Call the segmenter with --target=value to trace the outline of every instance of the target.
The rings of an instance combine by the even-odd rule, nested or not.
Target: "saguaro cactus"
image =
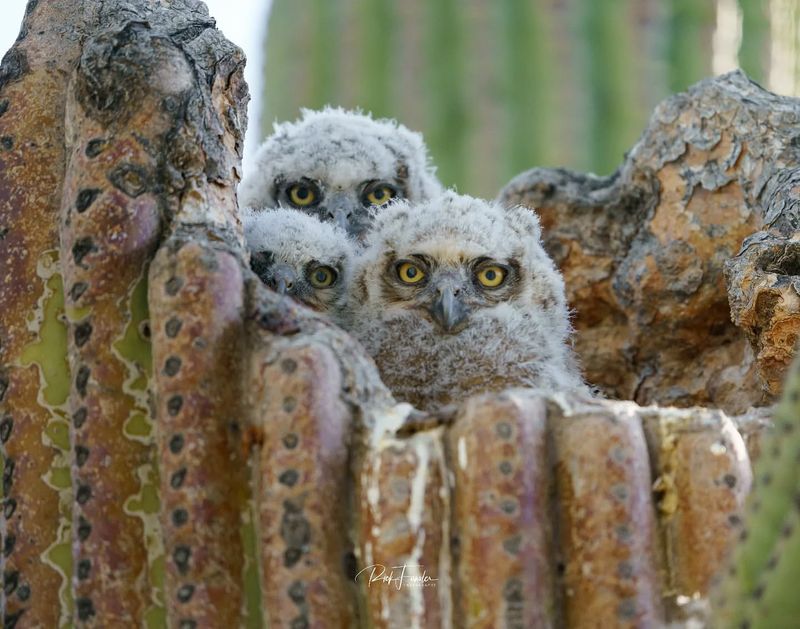
[[[72,605],[69,580],[72,567],[69,537],[71,504],[67,400],[70,379],[66,353],[67,340],[63,320],[64,298],[59,261],[59,209],[66,156],[64,141],[64,114],[69,74],[79,54],[83,27],[70,18],[74,3],[67,0],[51,2],[47,12],[29,4],[19,38],[0,64],[0,295],[0,437],[3,457],[2,564],[4,578],[3,615],[7,627],[23,617],[32,625],[56,626],[68,617]],[[62,45],[30,33],[62,31]]]
[[[422,626],[581,626],[588,621],[630,628],[686,618],[683,600],[708,593],[709,583],[741,530],[743,503],[752,479],[745,435],[759,431],[716,410],[659,408],[514,390],[469,399],[434,416],[393,399],[359,344],[322,317],[264,288],[248,268],[235,204],[246,96],[240,51],[220,36],[200,2],[65,0],[30,4],[23,36],[0,67],[0,359],[0,438],[3,460],[1,612],[5,626]],[[626,208],[656,224],[668,224],[678,175],[689,189],[719,183],[731,198],[742,199],[718,160],[739,171],[754,199],[794,199],[785,171],[795,158],[781,132],[764,139],[755,131],[772,100],[735,74],[707,84],[666,104],[632,155],[642,164],[663,149],[687,164],[664,162],[658,176],[628,167],[637,203],[610,205],[603,218],[604,193],[592,213],[614,252],[631,242],[630,225],[613,223]],[[790,201],[769,211],[771,235],[789,240],[779,226],[796,224]],[[618,293],[641,308],[641,326],[661,321],[629,281]],[[718,307],[725,288],[701,282],[703,294]],[[539,186],[531,189],[559,201],[574,190]],[[718,385],[731,387],[740,380],[737,368],[719,374]],[[764,347],[775,345],[777,325],[755,336]],[[735,232],[749,233],[758,221],[746,213]],[[728,202],[715,205],[709,193],[705,207],[727,217]],[[787,99],[775,124],[797,107]],[[770,603],[781,595],[766,576]],[[769,279],[769,290],[783,290],[787,282]],[[787,512],[784,499],[763,504]],[[783,486],[786,472],[775,470],[774,483]],[[787,553],[794,554],[794,537],[786,535]],[[720,266],[703,266],[717,281]],[[775,560],[780,579],[792,576]],[[623,279],[638,273],[628,261]],[[734,253],[723,247],[715,263]]]
[[[67,161],[61,207],[61,265],[65,290],[72,383],[70,397],[73,505],[73,576],[77,619],[86,621],[96,615],[122,625],[136,621],[152,603],[148,580],[135,577],[149,573],[146,534],[155,527],[155,513],[142,505],[142,496],[155,481],[151,443],[129,433],[131,421],[149,416],[147,395],[150,369],[149,352],[140,327],[146,317],[146,266],[158,245],[161,228],[159,201],[155,186],[158,156],[145,149],[169,128],[166,116],[153,120],[161,105],[161,93],[144,87],[147,74],[131,73],[126,89],[140,97],[134,100],[116,87],[121,58],[145,57],[149,33],[128,23],[87,40],[70,88],[67,110]]]
[[[5,485],[5,622],[52,626],[73,621],[91,624],[163,623],[164,552],[167,557],[167,609],[174,622],[220,624],[239,615],[242,604],[242,557],[239,528],[246,486],[243,465],[237,465],[242,414],[237,405],[240,391],[225,380],[240,363],[232,361],[242,335],[228,324],[232,315],[241,327],[242,262],[235,215],[235,195],[246,92],[241,76],[243,56],[217,33],[201,3],[140,2],[120,13],[117,4],[74,1],[29,5],[24,31],[40,33],[31,45],[22,40],[7,54],[3,66],[4,137],[8,138],[4,161],[4,262],[25,261],[16,271],[8,265],[4,288],[3,371],[9,375],[3,393]],[[157,462],[150,402],[155,401],[159,437],[161,460]],[[151,382],[150,327],[156,330],[155,382]],[[160,243],[162,252],[151,270],[155,281],[148,300],[148,265]],[[65,299],[68,336],[59,330],[60,301]],[[68,451],[69,470],[53,463],[59,448]],[[175,301],[193,308],[174,320],[171,316]],[[31,124],[30,141],[13,142]],[[63,438],[67,411],[70,423],[68,444]],[[61,205],[60,239],[54,211]],[[68,337],[70,371],[64,369]],[[71,593],[59,599],[52,594],[63,589]]]
[[[800,359],[797,359],[787,381],[783,399],[776,412],[774,430],[763,442],[764,451],[769,455],[761,458],[755,467],[754,489],[747,507],[742,540],[730,562],[729,570],[715,592],[714,603],[716,627],[746,626],[756,628],[793,626],[800,612],[800,602],[792,585],[800,575],[800,505],[798,501],[800,482],[797,472],[797,462],[800,455]]]

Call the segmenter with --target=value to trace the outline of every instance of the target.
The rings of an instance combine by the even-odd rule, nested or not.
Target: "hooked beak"
[[[467,318],[469,313],[468,309],[458,296],[456,290],[450,286],[439,287],[437,296],[430,308],[430,312],[434,320],[448,333],[454,333],[458,331],[459,327]]]
[[[273,269],[270,279],[269,277],[269,285],[278,293],[282,295],[289,294],[292,292],[297,279],[295,272],[287,265],[280,264]]]
[[[327,206],[327,211],[328,219],[349,234],[353,234],[353,227],[351,224],[352,209],[351,204],[346,197],[339,197],[338,195],[331,198]]]
[[[332,221],[339,227],[348,233],[352,232],[351,231],[351,227],[349,219],[349,214],[345,209],[339,208],[328,213],[332,215]]]

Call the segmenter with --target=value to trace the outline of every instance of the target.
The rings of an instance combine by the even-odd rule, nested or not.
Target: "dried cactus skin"
[[[587,626],[599,621],[614,626],[649,626],[704,617],[711,580],[739,535],[743,503],[751,481],[747,448],[733,421],[721,412],[704,409],[667,409],[569,396],[542,397],[537,391],[515,390],[499,394],[478,396],[464,402],[449,426],[434,428],[435,418],[417,415],[410,407],[376,427],[359,455],[359,567],[406,564],[421,531],[437,540],[450,537],[448,552],[419,545],[427,568],[434,564],[453,589],[450,597],[426,598],[424,606],[407,593],[361,590],[367,602],[366,616],[375,626],[408,625],[433,619],[440,626]],[[449,506],[437,500],[426,484],[436,479],[437,449],[423,446],[445,430],[446,456],[442,475],[449,478]],[[421,526],[408,524],[413,481],[422,478],[417,487],[425,486]],[[442,509],[451,513],[449,531],[440,525]]]
[[[652,499],[649,457],[643,430],[634,405],[594,404],[585,406],[573,403],[550,405],[547,424],[552,432],[559,551],[556,558],[564,565],[563,575],[559,580],[564,596],[564,624],[570,627],[595,626],[635,627],[663,625],[664,615],[661,599],[662,588],[657,563],[658,540],[655,511]]]
[[[21,625],[54,627],[68,623],[71,604],[69,593],[69,491],[66,393],[69,379],[66,355],[66,333],[63,322],[63,290],[58,264],[58,214],[65,163],[64,116],[68,76],[79,54],[82,23],[75,19],[75,0],[56,0],[46,3],[29,2],[18,39],[0,64],[0,311],[0,430],[4,468],[4,494],[2,554],[3,591],[0,595],[0,615],[5,626]]]
[[[148,545],[157,527],[157,505],[132,507],[156,489],[152,429],[144,436],[129,433],[131,422],[149,420],[148,393],[150,365],[149,339],[143,326],[129,332],[134,316],[132,304],[136,288],[145,296],[146,267],[161,239],[162,215],[158,178],[159,158],[151,149],[174,123],[162,111],[162,99],[169,96],[147,82],[154,68],[149,58],[150,34],[140,26],[126,25],[115,31],[103,32],[87,40],[73,80],[67,111],[67,139],[69,155],[62,199],[61,257],[66,291],[72,385],[70,399],[73,496],[73,582],[77,621],[88,624],[132,624],[140,621],[151,604]],[[112,89],[124,59],[141,63],[140,73],[127,76],[128,100],[116,102],[103,96]]]
[[[70,331],[73,491],[76,508],[73,530],[75,622],[93,625],[164,624],[162,592],[164,551],[168,552],[167,614],[176,625],[188,616],[199,622],[218,626],[238,620],[242,612],[242,556],[239,530],[246,482],[239,450],[240,388],[227,386],[226,378],[236,378],[241,335],[243,254],[234,211],[244,121],[243,55],[215,30],[203,4],[154,1],[120,8],[118,1],[87,5],[86,19],[97,30],[83,42],[80,62],[72,80],[67,119],[67,139],[70,149],[62,208],[62,251]],[[171,235],[150,271],[158,286],[148,289],[157,316],[177,303],[196,305],[202,311],[219,310],[193,330],[192,313],[187,316],[188,334],[209,332],[191,347],[184,337],[155,347],[153,362],[156,383],[148,382],[150,366],[147,318],[147,266],[169,224]],[[200,531],[191,541],[200,550],[186,560],[187,575],[175,569],[176,512],[186,516]],[[177,457],[163,437],[156,452],[149,415],[148,389],[154,390],[159,436],[181,432],[181,421],[195,429],[186,436],[189,456]],[[160,457],[166,549],[161,548],[156,454]],[[163,286],[179,272],[187,279],[183,287]],[[175,400],[182,394],[186,400],[181,416],[174,420]],[[197,235],[177,229],[186,224],[203,224]],[[164,317],[153,321],[165,337]],[[218,485],[205,481],[204,473],[220,479]]]
[[[451,627],[450,556],[449,532],[450,504],[441,428],[415,434],[405,440],[375,435],[370,448],[360,456],[357,496],[360,516],[360,563],[357,577],[366,608],[366,625],[373,627]],[[397,410],[403,414],[411,409],[405,405],[399,405]]]
[[[657,496],[659,521],[664,550],[666,588],[674,620],[682,613],[679,603],[691,599],[697,594],[706,595],[710,590],[713,578],[727,559],[731,549],[740,535],[745,501],[752,482],[750,460],[743,437],[735,427],[733,420],[720,411],[701,409],[658,409],[650,407],[638,411],[644,423],[653,469],[658,471],[653,486]]]
[[[794,625],[800,613],[800,603],[796,594],[800,548],[798,540],[800,521],[797,497],[800,492],[800,479],[797,473],[797,462],[800,458],[800,359],[796,359],[788,374],[782,399],[776,411],[774,429],[764,437],[761,446],[765,455],[760,458],[754,467],[753,489],[747,503],[744,521],[745,530],[733,554],[727,571],[712,597],[714,626],[789,627]]]
[[[168,163],[162,174],[167,177],[172,194],[164,201],[171,221],[168,234],[150,265],[148,295],[153,343],[153,383],[160,490],[160,524],[166,558],[165,594],[166,613],[168,625],[231,626],[244,622],[257,627],[257,620],[249,616],[252,605],[245,588],[244,523],[247,517],[247,464],[240,445],[245,417],[243,355],[245,300],[244,277],[246,268],[240,224],[235,214],[235,187],[239,177],[246,91],[242,73],[244,59],[241,51],[214,31],[202,4],[194,7],[196,22],[182,23],[178,41],[186,42],[180,51],[191,63],[182,97],[173,101],[166,97],[164,110],[173,116],[174,126],[164,138]]]
[[[760,197],[765,212],[763,229],[747,237],[737,255],[725,263],[725,273],[732,318],[736,325],[743,329],[752,347],[761,380],[770,394],[778,396],[792,360],[800,333],[800,199],[800,172],[794,140],[775,160]],[[784,103],[770,114],[772,119],[791,128],[800,118],[797,108]]]
[[[265,289],[254,277],[247,321],[267,351],[251,349],[251,427],[259,450],[261,484],[254,492],[257,502],[261,501],[261,540],[270,539],[268,548],[262,547],[262,570],[271,565],[276,572],[262,575],[265,596],[276,596],[265,605],[265,614],[271,622],[286,622],[303,614],[311,626],[351,626],[377,621],[377,626],[393,626],[396,618],[416,620],[428,626],[448,626],[450,619],[449,553],[444,458],[440,434],[425,434],[417,439],[397,439],[395,433],[414,411],[408,404],[397,404],[379,378],[376,367],[360,345],[323,317]],[[303,565],[280,565],[289,549],[280,528],[287,502],[263,499],[272,492],[284,491],[280,478],[290,460],[297,460],[296,469],[307,469],[307,460],[335,461],[340,419],[335,418],[340,403],[349,415],[349,453],[345,478],[327,479],[321,489],[337,497],[345,482],[353,502],[346,505],[347,515],[344,519],[338,507],[320,503],[321,512],[332,521],[328,523],[304,506],[302,515],[308,524],[311,543],[304,548]],[[398,592],[375,582],[368,588],[369,573],[358,573],[384,556],[391,566],[415,562],[428,568],[428,576],[439,580],[436,587],[414,588],[408,584]],[[313,592],[311,584],[324,584],[329,591],[340,592],[332,601],[338,601],[347,590],[352,602],[332,615],[328,622],[318,620],[331,601],[313,600],[308,594],[300,601],[301,588],[288,589],[295,581],[282,576],[302,571],[305,593]],[[290,423],[309,451],[305,453],[286,448],[282,427]],[[381,527],[392,512],[404,526],[397,538]],[[325,421],[301,410],[315,401],[317,408],[326,399]],[[320,490],[312,486],[303,494],[308,502],[316,505]],[[307,471],[295,483],[312,483],[319,473]],[[356,555],[352,553],[342,522],[353,532]],[[297,391],[289,405],[293,413],[285,411],[287,390]],[[282,366],[287,356],[293,362],[288,374]],[[381,460],[383,472],[374,476],[375,462]],[[405,487],[407,491],[393,491],[387,483]],[[331,526],[338,523],[338,542]],[[316,357],[314,366],[308,364],[310,354]],[[276,445],[279,455],[267,455]],[[347,583],[336,585],[344,574]]]
[[[735,414],[771,401],[772,395],[763,391],[758,362],[748,340],[731,320],[728,298],[747,286],[725,289],[723,270],[727,260],[737,254],[744,239],[768,224],[797,228],[796,186],[787,174],[798,168],[794,137],[800,114],[800,100],[771,94],[747,79],[740,71],[700,82],[686,92],[669,97],[656,108],[643,135],[614,175],[604,178],[561,170],[535,169],[517,176],[499,194],[503,202],[534,206],[542,219],[546,247],[565,275],[569,302],[576,310],[577,350],[589,381],[602,387],[609,397],[634,400],[643,405],[714,406]]]
[[[346,532],[351,528],[347,491],[349,472],[348,442],[352,415],[340,398],[342,382],[337,360],[326,346],[315,344],[266,342],[256,328],[250,355],[248,395],[255,438],[253,449],[254,491],[258,516],[258,544],[265,627],[293,623],[309,626],[350,627],[358,624],[353,571],[354,558]]]
[[[551,521],[551,478],[547,447],[547,410],[543,399],[528,391],[520,390],[498,395],[471,398],[463,405],[447,436],[448,467],[453,475],[452,536],[459,541],[454,556],[453,579],[455,594],[454,626],[473,627],[558,627],[559,612],[555,589],[555,564],[553,531]]]
[[[185,240],[177,236],[166,241],[150,267],[150,299],[161,498],[161,526],[167,558],[166,591],[167,614],[172,624],[193,620],[199,626],[226,626],[239,620],[242,604],[242,543],[239,533],[243,505],[246,467],[237,447],[243,416],[239,353],[242,349],[244,292],[241,261],[229,251],[215,251],[209,242],[195,235]]]
[[[772,419],[775,413],[775,406],[750,409],[747,413],[731,417],[736,428],[744,440],[750,460],[752,470],[752,465],[760,459],[763,453],[763,445],[764,439],[768,436],[768,432],[772,425]]]
[[[166,573],[149,573],[151,583],[163,578],[166,622],[172,625],[235,626],[244,615],[242,529],[246,490],[246,465],[240,452],[242,412],[241,368],[244,254],[235,206],[235,188],[239,175],[247,93],[242,76],[243,54],[215,29],[203,3],[156,1],[119,11],[118,3],[105,3],[109,28],[96,36],[97,46],[87,52],[108,55],[105,74],[94,74],[77,96],[83,107],[94,107],[96,121],[115,129],[150,109],[150,118],[139,134],[142,146],[159,161],[154,174],[164,232],[148,272],[148,299],[153,342],[151,391],[153,398],[159,483],[158,507]],[[135,167],[117,173],[116,184],[135,199],[142,173]],[[163,612],[148,619],[151,624],[164,625]],[[124,64],[125,53],[137,62]],[[140,94],[130,86],[147,86]]]
[[[278,624],[302,617],[312,626],[359,626],[365,614],[357,595],[355,578],[359,568],[354,544],[359,524],[352,489],[359,465],[359,456],[348,448],[368,441],[376,426],[381,426],[387,414],[396,417],[394,400],[377,375],[376,367],[359,344],[323,317],[266,289],[255,276],[250,275],[248,312],[249,414],[248,430],[254,440],[253,455],[257,460],[253,495],[257,505],[265,620]],[[299,563],[294,561],[297,548],[295,535],[307,527],[310,543],[298,546],[302,553]],[[287,470],[299,471],[293,486],[287,486]],[[298,497],[303,497],[301,513],[294,510]],[[283,501],[274,498],[278,494],[292,496]],[[302,526],[285,527],[284,515],[289,524]]]

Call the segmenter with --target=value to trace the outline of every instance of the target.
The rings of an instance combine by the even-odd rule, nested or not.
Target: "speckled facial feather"
[[[448,191],[430,201],[419,204],[395,203],[378,214],[373,230],[368,234],[365,249],[355,262],[346,325],[374,357],[384,380],[399,399],[428,410],[477,393],[517,386],[534,387],[550,391],[586,389],[569,343],[571,330],[562,277],[542,247],[539,220],[533,211],[519,207],[509,208]],[[462,327],[448,334],[431,314],[431,303],[440,285],[452,285],[470,312]],[[507,270],[506,281],[495,289],[482,288],[475,280],[476,269],[496,263]],[[397,279],[397,260],[418,260],[427,277],[417,285],[405,285]]]
[[[264,281],[275,265],[284,264],[293,271],[299,280],[289,293],[295,299],[316,310],[326,312],[335,319],[343,306],[352,270],[352,262],[355,255],[355,245],[345,232],[332,224],[322,222],[314,217],[294,210],[282,209],[258,211],[247,208],[241,211],[247,245],[251,253],[251,264]],[[314,288],[308,281],[308,269],[315,265],[323,265],[335,269],[338,276],[333,286],[324,289]]]
[[[274,132],[260,147],[254,162],[239,189],[240,205],[255,208],[292,207],[326,220],[336,220],[334,214],[342,210],[351,215],[347,222],[352,234],[362,234],[368,227],[371,214],[368,205],[364,205],[365,193],[370,185],[380,182],[390,183],[398,196],[414,202],[421,202],[439,193],[441,189],[421,135],[392,120],[374,119],[363,113],[328,107],[320,111],[302,110],[300,120],[275,125]],[[310,186],[321,199],[316,205],[299,209],[291,203],[288,190],[297,181]]]

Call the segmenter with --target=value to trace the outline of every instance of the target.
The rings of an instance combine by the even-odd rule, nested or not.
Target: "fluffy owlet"
[[[373,210],[397,199],[421,202],[439,193],[441,186],[434,174],[422,136],[391,120],[374,120],[368,115],[336,108],[327,108],[321,111],[303,110],[300,120],[275,125],[274,132],[260,147],[250,174],[244,178],[240,188],[240,205],[260,209],[280,206],[299,210],[317,217],[321,220],[334,222],[354,236],[361,236],[369,226]]]
[[[378,214],[373,230],[368,233],[365,252],[355,261],[347,325],[374,358],[384,380],[398,399],[427,410],[458,401],[472,394],[521,386],[554,391],[575,389],[586,390],[568,342],[571,330],[562,277],[541,245],[539,219],[528,208],[510,208],[449,192],[421,205],[395,204]]]
[[[353,244],[345,232],[331,223],[323,223],[316,218],[293,210],[282,209],[259,211],[244,208],[242,215],[246,241],[251,254],[251,267],[264,283],[280,293],[288,295],[315,310],[327,313],[336,319],[343,304],[355,251]]]

